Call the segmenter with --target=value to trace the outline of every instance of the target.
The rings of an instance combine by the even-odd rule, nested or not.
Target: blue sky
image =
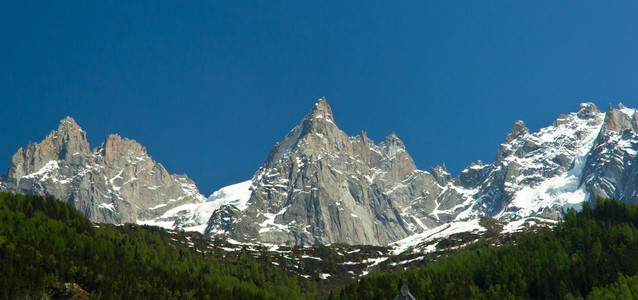
[[[428,169],[444,162],[455,176],[473,160],[491,162],[514,121],[522,119],[532,131],[550,124],[561,113],[575,112],[580,102],[593,102],[603,111],[610,102],[638,108],[638,4],[634,1],[446,1],[437,4],[424,1],[201,1],[151,1],[136,3],[93,3],[98,1],[45,1],[41,2],[3,1],[0,5],[0,168],[4,173],[14,152],[29,141],[40,141],[69,114],[85,129],[92,147],[98,146],[110,132],[134,139],[146,146],[150,155],[173,173],[187,173],[206,196],[220,187],[248,179],[265,160],[272,146],[296,125],[319,97],[325,96],[341,129],[352,136],[364,129],[376,143],[394,131],[401,138],[420,169]]]

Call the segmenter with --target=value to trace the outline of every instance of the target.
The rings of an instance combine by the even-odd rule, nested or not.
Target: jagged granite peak
[[[615,110],[610,104],[605,116],[604,121],[590,154],[587,160],[581,180],[581,184],[584,184],[589,192],[589,200],[593,202],[596,197],[615,198],[627,202],[638,203],[638,179],[636,166],[638,162],[636,154],[638,150],[638,127],[636,121],[638,114],[636,110],[628,108],[621,104]]]
[[[360,135],[362,140],[362,143],[365,145],[372,143],[375,143],[372,140],[367,137],[367,132],[362,130]]]
[[[283,157],[290,153],[301,142],[313,142],[305,137],[310,136],[317,136],[322,138],[326,137],[324,144],[338,148],[347,146],[342,140],[347,139],[347,135],[339,130],[335,123],[331,108],[325,100],[325,98],[322,98],[317,101],[308,114],[304,117],[300,123],[296,126],[279,142],[272,149],[265,163],[267,165],[278,162]]]
[[[387,244],[408,237],[416,237],[437,232],[457,232],[485,215],[507,222],[528,218],[559,219],[568,207],[576,207],[594,195],[617,195],[627,201],[637,202],[637,175],[635,154],[638,149],[638,138],[634,129],[617,120],[623,118],[636,119],[634,110],[623,107],[611,112],[620,131],[604,129],[605,116],[591,103],[582,103],[577,112],[561,115],[549,126],[532,133],[522,122],[516,122],[499,150],[494,164],[472,163],[454,179],[443,164],[427,171],[417,170],[403,143],[395,134],[391,134],[377,145],[362,131],[360,135],[350,137],[338,128],[329,105],[321,98],[300,123],[274,147],[267,159],[250,180],[224,188],[213,194],[204,204],[193,206],[185,205],[168,211],[157,221],[176,220],[177,228],[224,236],[238,240],[293,244],[337,243],[364,244]]]
[[[533,133],[519,134],[514,138],[501,145],[494,163],[479,167],[470,167],[467,172],[473,172],[486,177],[471,182],[476,182],[478,191],[474,196],[477,201],[472,208],[459,215],[459,219],[482,215],[495,217],[505,220],[511,220],[530,215],[555,219],[559,218],[566,207],[579,205],[584,200],[586,193],[579,181],[586,160],[603,122],[603,115],[599,113],[593,104],[581,104],[578,112],[559,116],[552,125]]]
[[[379,143],[378,148],[382,155],[382,159],[378,163],[377,167],[387,172],[386,177],[389,180],[395,182],[403,179],[417,170],[416,166],[413,160],[406,150],[403,142],[397,136],[394,132],[386,138],[383,142]]]
[[[73,118],[67,116],[66,118],[60,121],[58,129],[54,136],[53,149],[60,149],[59,158],[62,159],[67,159],[75,153],[86,154],[90,152],[89,144],[86,137],[86,132],[80,128]]]
[[[107,164],[122,163],[126,163],[127,161],[136,157],[142,157],[147,156],[146,148],[137,142],[136,141],[121,137],[117,134],[109,134],[106,139],[99,148],[101,154],[104,158],[104,162]],[[126,161],[121,160],[122,157],[127,157]]]
[[[40,143],[30,143],[25,147],[18,150],[12,157],[7,174],[8,178],[18,178],[27,174],[32,170],[43,168],[50,160],[76,160],[76,163],[81,163],[74,157],[77,155],[86,155],[90,153],[90,149],[89,144],[86,138],[86,134],[77,124],[74,119],[69,116],[60,121],[58,129],[53,131]]]
[[[638,130],[637,114],[635,110],[627,108],[621,104],[619,104],[619,109],[614,109],[611,104],[610,104],[606,113],[603,125],[603,133],[608,132],[606,131],[620,132],[626,129],[630,129],[634,132]]]
[[[3,190],[28,194],[53,195],[59,199],[72,204],[81,211],[91,221],[113,223],[136,222],[140,220],[156,218],[171,208],[188,203],[199,203],[204,201],[204,197],[200,195],[194,183],[184,175],[170,175],[161,164],[155,162],[148,155],[145,148],[135,141],[112,134],[100,146],[91,150],[84,131],[70,116],[60,121],[59,127],[39,143],[30,143],[24,148],[20,148],[12,158],[7,175],[1,178]]]
[[[480,160],[475,161],[477,162],[472,162],[470,163],[470,167],[480,167],[484,165],[482,161]]]
[[[50,146],[30,145],[16,155],[11,178],[0,178],[0,190],[18,190],[18,186],[27,186],[42,193],[50,193],[64,184],[89,177],[81,191],[98,191],[107,196],[85,195],[64,198],[92,216],[94,203],[84,203],[73,199],[101,199],[97,211],[118,213],[101,219],[115,220],[123,215],[136,215],[139,223],[160,225],[172,229],[195,230],[211,235],[225,236],[237,240],[292,244],[340,243],[385,245],[408,237],[416,239],[439,232],[460,232],[485,215],[506,222],[517,222],[526,218],[559,219],[567,208],[580,206],[582,202],[599,196],[619,198],[626,202],[638,203],[638,140],[637,111],[621,105],[602,114],[593,103],[581,103],[577,112],[558,116],[552,124],[535,132],[530,132],[521,121],[516,122],[499,148],[494,163],[473,162],[456,177],[448,173],[444,163],[427,172],[417,169],[403,142],[393,133],[376,145],[363,130],[360,135],[349,136],[337,127],[331,108],[322,97],[309,112],[272,150],[267,159],[250,180],[223,188],[203,202],[193,183],[184,176],[171,175],[159,164],[152,162],[143,147],[134,141],[112,135],[99,147],[85,154],[82,131],[68,123],[48,137]],[[168,202],[154,205],[139,198],[156,199],[145,190],[159,191]],[[140,203],[149,208],[135,210],[119,197]],[[79,151],[71,153],[65,148]]]
[[[525,126],[524,122],[520,120],[517,120],[513,125],[509,133],[507,134],[506,139],[506,143],[508,143],[522,135],[529,133],[529,129]]]
[[[417,170],[402,141],[393,133],[376,146],[364,132],[352,138],[338,128],[328,103],[322,97],[296,127],[274,146],[267,160],[252,178],[248,199],[233,203],[244,203],[246,208],[240,209],[236,204],[223,206],[213,212],[206,229],[207,234],[223,234],[235,239],[294,244],[334,243],[367,244],[385,244],[408,235],[416,230],[438,222],[426,215],[426,210],[417,207],[427,207],[431,211],[436,207],[435,199],[442,189],[430,173]],[[418,220],[404,216],[416,206]]]
[[[450,182],[452,181],[452,177],[450,173],[447,170],[445,163],[442,164],[442,165],[431,168],[430,172],[440,186],[445,186]]]
[[[331,108],[330,107],[325,99],[325,97],[320,98],[313,107],[310,114],[316,119],[317,118],[325,118],[324,122],[327,121],[332,121],[334,124],[334,120]]]
[[[586,119],[595,118],[600,114],[600,110],[592,103],[581,103],[577,112],[577,116],[582,119]]]
[[[512,127],[506,136],[505,143],[500,146],[497,153],[495,160],[496,164],[500,163],[504,158],[505,156],[509,155],[511,150],[508,146],[511,142],[529,133],[529,129],[525,125],[523,121],[519,120],[514,123]],[[560,118],[563,116],[559,117]]]
[[[514,123],[493,164],[473,163],[454,179],[443,165],[435,167],[428,172],[418,170],[401,140],[393,133],[377,144],[370,140],[365,132],[351,138],[337,128],[334,118],[324,118],[324,112],[332,116],[330,108],[322,98],[292,131],[274,147],[268,159],[249,181],[242,184],[242,197],[227,197],[209,207],[215,207],[206,225],[206,234],[228,236],[232,239],[294,244],[335,243],[385,244],[421,232],[428,232],[446,224],[460,224],[485,216],[511,221],[531,216],[558,220],[567,207],[576,207],[586,199],[589,192],[587,185],[580,182],[591,149],[603,125],[604,115],[591,103],[581,103],[578,112],[559,116],[550,126],[533,133],[520,121]]]

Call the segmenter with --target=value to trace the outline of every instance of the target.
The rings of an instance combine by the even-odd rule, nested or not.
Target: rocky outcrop
[[[536,216],[554,219],[560,218],[566,207],[581,205],[586,193],[579,182],[583,167],[603,121],[603,116],[592,103],[583,103],[577,113],[559,116],[552,125],[531,134],[521,121],[517,121],[506,138],[506,142],[500,146],[494,163],[479,167],[475,166],[467,169],[467,173],[475,172],[478,178],[474,179],[463,171],[459,177],[464,182],[476,183],[477,193],[473,196],[477,201],[469,210],[459,215],[457,219],[467,219],[478,216],[490,216],[505,220],[512,220],[527,216]],[[469,188],[473,187],[469,184],[463,185]]]
[[[587,161],[581,183],[585,185],[590,193],[590,201],[594,202],[597,197],[621,199],[626,202],[638,203],[638,179],[636,167],[638,160],[637,156],[638,146],[638,128],[637,124],[638,112],[634,109],[627,108],[620,104],[617,110],[610,106],[605,114],[604,121]]]
[[[333,243],[368,244],[385,244],[406,236],[419,229],[439,222],[428,214],[433,211],[442,188],[431,174],[417,170],[402,141],[393,133],[377,145],[364,134],[350,137],[336,126],[332,111],[324,99],[320,99],[305,118],[273,148],[267,160],[253,177],[252,192],[246,208],[241,211],[232,206],[223,207],[210,218],[207,232],[212,233],[222,232],[235,239],[297,244]]]
[[[184,175],[170,175],[161,164],[155,162],[148,155],[145,148],[135,141],[110,134],[100,147],[90,149],[85,133],[70,116],[61,121],[57,130],[51,132],[41,143],[29,143],[25,148],[20,148],[12,158],[9,169],[1,184],[5,190],[27,194],[52,195],[63,201],[71,203],[93,221],[113,223],[135,222],[139,220],[156,218],[169,209],[187,203],[198,203],[204,201],[204,197],[200,195],[194,183]]]
[[[580,205],[587,197],[588,189],[580,181],[584,166],[598,134],[604,126],[604,115],[591,103],[582,104],[576,113],[561,115],[550,126],[532,134],[522,121],[515,122],[499,149],[494,164],[473,163],[454,179],[447,171],[444,164],[433,168],[429,172],[418,170],[403,143],[394,133],[377,145],[364,133],[350,138],[336,126],[332,111],[324,99],[320,99],[298,125],[273,148],[267,160],[254,176],[241,208],[233,204],[219,206],[208,221],[206,232],[212,235],[225,235],[236,239],[279,243],[300,244],[328,243],[385,244],[452,221],[474,220],[483,216],[489,216],[508,221],[530,216],[558,219],[566,208]],[[615,115],[615,128],[627,127],[633,123]]]
[[[487,215],[505,222],[528,217],[559,219],[566,210],[601,196],[621,199],[626,202],[638,203],[638,112],[620,105],[602,114],[592,103],[583,103],[575,113],[561,115],[549,126],[532,133],[522,121],[515,122],[499,148],[492,164],[473,163],[456,177],[449,173],[444,164],[425,171],[417,169],[403,142],[393,133],[376,145],[363,130],[359,136],[349,136],[338,128],[331,107],[321,98],[309,112],[271,151],[266,160],[250,180],[223,188],[204,200],[187,176],[171,175],[159,164],[154,162],[137,142],[112,134],[97,148],[90,150],[84,131],[70,118],[61,121],[59,128],[38,144],[29,144],[14,155],[7,175],[0,178],[0,189],[32,194],[51,194],[74,205],[94,221],[119,223],[136,221],[140,223],[160,225],[172,229],[195,230],[210,235],[223,236],[238,240],[293,244],[339,243],[384,245],[420,233],[427,234],[437,227],[448,232],[461,232],[463,227]]]
[[[508,143],[519,137],[528,133],[529,133],[529,129],[525,126],[524,122],[520,120],[517,120],[513,125],[509,133],[507,134],[505,142]]]

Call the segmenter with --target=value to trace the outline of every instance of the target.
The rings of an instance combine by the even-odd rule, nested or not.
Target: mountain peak
[[[348,137],[339,130],[334,121],[333,114],[331,109],[324,97],[321,97],[314,105],[306,116],[301,121],[298,125],[294,128],[279,142],[274,146],[266,161],[266,165],[270,165],[284,157],[293,150],[303,138],[310,135],[316,138],[325,139],[327,144],[341,145],[344,143],[335,141]]]
[[[323,123],[324,122],[334,122],[333,114],[331,109],[324,97],[323,97],[319,99],[318,100],[312,108],[307,116],[307,118],[309,117],[313,119],[324,119]]]
[[[72,117],[68,116],[61,120],[60,120],[57,132],[65,132],[69,133],[74,132],[84,132]]]
[[[90,148],[86,136],[86,132],[80,128],[80,127],[72,117],[68,116],[59,122],[59,126],[57,131],[52,131],[39,145],[43,151],[52,155],[55,151],[60,158],[65,158],[75,153],[86,154],[90,153]]]
[[[7,175],[2,177],[2,184],[9,191],[29,194],[52,195],[61,200],[72,204],[90,220],[96,222],[123,223],[158,217],[175,206],[203,202],[205,198],[200,194],[195,184],[184,175],[170,175],[161,164],[155,162],[148,156],[145,148],[136,141],[113,134],[109,135],[100,148],[90,149],[85,133],[71,116],[60,120],[58,129],[53,131],[39,143],[32,143],[18,150],[12,157]]]
[[[120,163],[124,163],[128,159],[134,159],[140,157],[146,157],[147,153],[146,148],[136,141],[128,138],[123,138],[117,134],[109,134],[106,140],[102,143],[101,147],[107,164],[111,164],[114,160],[123,159]]]
[[[506,143],[508,143],[520,136],[525,134],[529,132],[529,130],[525,125],[523,121],[519,120],[513,124],[513,125],[509,133],[507,134],[506,139]]]
[[[445,163],[442,163],[442,165],[437,166],[430,169],[431,174],[437,182],[438,183],[442,186],[444,186],[448,184],[452,179],[451,175],[447,170]]]
[[[616,132],[620,132],[626,129],[630,129],[635,132],[638,132],[638,120],[636,120],[637,110],[627,108],[621,104],[618,105],[619,109],[614,109],[611,103],[610,103],[604,117],[602,132],[611,131]]]
[[[69,123],[77,125],[76,121],[70,116],[66,116],[65,118],[60,121],[60,123],[66,122],[64,123]]]
[[[398,147],[402,149],[405,149],[405,146],[401,139],[397,136],[395,132],[392,132],[391,134],[387,136],[384,140],[384,143],[389,146],[393,146]]]
[[[600,110],[592,103],[581,103],[579,107],[579,109],[577,113],[577,116],[582,119],[588,119],[597,116],[600,112]]]

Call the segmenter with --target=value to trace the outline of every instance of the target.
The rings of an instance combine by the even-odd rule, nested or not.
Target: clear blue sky
[[[6,171],[12,154],[29,141],[40,141],[69,114],[87,131],[92,148],[99,145],[109,133],[117,133],[146,145],[150,155],[173,173],[187,173],[206,196],[220,187],[248,179],[265,160],[272,146],[300,121],[317,99],[325,95],[341,129],[352,136],[364,129],[377,143],[394,131],[402,139],[420,169],[427,169],[444,162],[455,176],[473,160],[491,161],[513,122],[521,118],[533,131],[550,124],[559,114],[575,111],[581,101],[595,102],[603,111],[611,101],[638,108],[638,5],[636,1],[442,1],[316,1],[204,1],[147,1],[141,4],[97,3],[102,1],[3,1],[0,7],[0,174]]]

